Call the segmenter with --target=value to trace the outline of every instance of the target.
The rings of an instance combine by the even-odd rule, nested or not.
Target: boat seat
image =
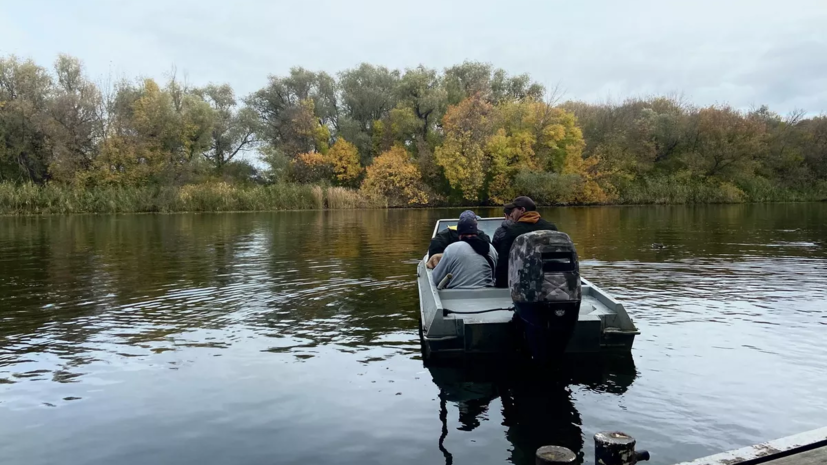
[[[456,314],[474,314],[494,310],[504,310],[511,309],[513,305],[509,289],[503,288],[481,288],[477,289],[445,289],[438,292],[444,309]]]

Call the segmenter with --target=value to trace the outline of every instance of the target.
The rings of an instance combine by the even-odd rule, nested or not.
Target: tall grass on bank
[[[368,196],[353,189],[285,183],[263,186],[236,186],[222,181],[181,186],[101,187],[86,188],[57,184],[44,185],[0,183],[0,215],[95,213],[177,212],[202,212],[388,208],[387,199]],[[827,182],[821,182],[793,189],[763,178],[754,178],[734,184],[727,182],[690,180],[664,176],[643,178],[617,186],[617,198],[609,203],[628,204],[687,204],[800,201],[816,201],[827,200]],[[521,194],[532,196],[539,204],[550,205],[577,204],[584,185],[578,176],[542,174],[543,176],[519,176],[515,186]]]
[[[530,197],[537,203],[543,205],[565,205],[576,204],[577,200],[585,197],[585,182],[579,174],[564,174],[529,171],[522,171],[515,178],[514,185],[516,192]]]
[[[706,180],[693,180],[665,176],[643,178],[618,187],[619,197],[616,203],[627,204],[701,204],[724,203],[805,201],[818,201],[827,199],[827,183],[822,183],[802,186],[798,189],[792,189],[763,178],[753,178],[735,183]]]
[[[44,185],[0,183],[0,214],[132,213],[137,212],[186,212],[247,211],[329,209],[379,208],[387,207],[383,199],[368,198],[351,189],[285,183],[266,186],[235,186],[222,182],[170,187],[143,186],[139,187],[102,187],[84,188],[55,184]]]
[[[656,177],[637,180],[619,188],[619,196],[618,203],[629,204],[693,204],[716,203],[741,203],[748,200],[744,192],[732,184],[728,183],[696,182],[679,180],[671,177]]]

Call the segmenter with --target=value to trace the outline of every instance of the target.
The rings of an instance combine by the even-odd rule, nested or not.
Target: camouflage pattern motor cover
[[[576,250],[569,236],[563,232],[543,230],[522,234],[516,238],[509,254],[508,281],[512,299],[516,303],[557,302],[579,302],[581,298],[581,289],[578,263]],[[570,254],[572,264],[569,271],[544,271],[543,260],[543,253]]]

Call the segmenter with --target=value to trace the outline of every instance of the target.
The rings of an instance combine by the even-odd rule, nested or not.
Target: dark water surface
[[[424,367],[418,351],[415,270],[437,217],[455,217],[460,210],[314,212],[153,216],[149,215],[0,218],[0,460],[4,464],[271,464],[275,463],[412,464],[529,464],[538,445],[561,444],[583,452],[590,463],[594,432],[621,428],[653,453],[653,463],[668,464],[827,425],[827,203],[690,207],[624,207],[547,209],[542,213],[574,238],[581,256],[583,275],[621,298],[641,331],[631,361],[586,360],[552,377],[518,370],[505,373],[476,367]]]

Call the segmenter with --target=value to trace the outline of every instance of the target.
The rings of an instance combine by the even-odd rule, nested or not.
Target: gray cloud
[[[18,2],[0,0],[0,54],[28,55],[42,64],[51,63],[61,51],[82,58],[93,76],[103,76],[113,72],[129,76],[163,77],[174,66],[193,83],[228,82],[242,95],[263,86],[268,74],[283,74],[293,65],[334,72],[366,62],[401,68],[424,64],[438,69],[468,59],[490,62],[513,73],[527,72],[548,86],[560,84],[568,98],[596,101],[662,93],[681,93],[696,104],[728,103],[743,108],[766,103],[781,114],[799,107],[811,113],[827,112],[827,4],[822,0],[792,0],[781,3],[765,0],[696,1],[594,0],[589,2],[461,0],[450,1],[320,0],[312,2],[169,0],[87,0],[83,2],[33,0]]]

